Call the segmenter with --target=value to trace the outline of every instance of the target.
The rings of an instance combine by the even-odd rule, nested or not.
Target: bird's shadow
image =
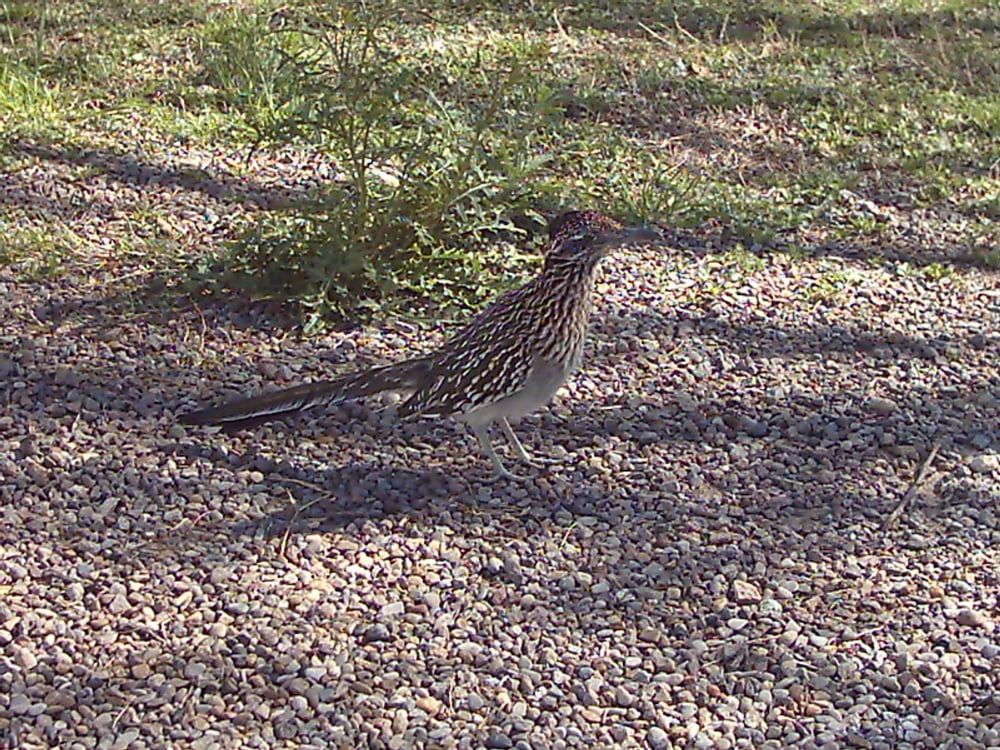
[[[513,527],[526,527],[552,518],[560,512],[594,513],[601,493],[574,482],[563,481],[545,469],[532,469],[525,481],[546,485],[543,494],[524,492],[520,481],[494,477],[476,453],[422,470],[400,465],[406,458],[359,461],[332,451],[325,466],[288,458],[275,459],[257,450],[254,443],[223,451],[206,444],[183,441],[168,447],[168,451],[190,462],[203,462],[225,467],[236,473],[254,473],[246,492],[267,497],[268,501],[231,525],[233,535],[267,539],[292,534],[326,533],[342,530],[354,524],[391,518],[461,528],[472,519],[502,518]],[[550,498],[551,502],[537,503],[541,496]],[[451,442],[455,437],[442,435],[442,441]]]

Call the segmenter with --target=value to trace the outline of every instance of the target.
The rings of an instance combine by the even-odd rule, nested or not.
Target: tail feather
[[[220,424],[232,427],[248,426],[320,405],[327,405],[365,397],[385,391],[401,390],[406,391],[414,390],[429,367],[425,359],[415,359],[363,371],[331,380],[307,384],[246,399],[238,399],[216,407],[189,412],[178,417],[180,422],[193,425],[210,424]]]

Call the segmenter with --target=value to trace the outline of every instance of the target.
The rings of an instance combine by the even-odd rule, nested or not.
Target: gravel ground
[[[0,192],[7,211],[27,222],[67,220],[82,239],[78,258],[56,279],[17,282],[14,268],[0,280],[0,742],[19,748],[439,747],[444,748],[1000,748],[1000,368],[1000,285],[991,271],[958,265],[942,277],[920,273],[920,263],[875,263],[831,249],[804,256],[731,254],[708,232],[614,258],[606,264],[585,368],[546,410],[518,427],[526,446],[556,462],[524,483],[492,482],[470,436],[445,421],[396,422],[391,402],[351,405],[233,435],[174,425],[174,413],[230,394],[283,385],[423,350],[442,336],[403,325],[300,339],[256,309],[142,304],[122,277],[142,273],[138,258],[111,261],[107,243],[141,208],[154,231],[203,248],[245,215],[309,183],[281,161],[249,166],[263,177],[249,184],[222,155],[162,153],[126,159],[26,151],[26,162]]]

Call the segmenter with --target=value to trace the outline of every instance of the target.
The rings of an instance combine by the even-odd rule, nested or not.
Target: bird
[[[233,430],[322,405],[330,405],[392,391],[407,395],[398,406],[398,416],[451,416],[470,427],[497,478],[524,479],[508,470],[497,454],[489,434],[491,425],[499,426],[518,459],[530,465],[538,466],[513,431],[511,422],[546,405],[571,374],[580,366],[592,307],[596,270],[603,257],[623,245],[651,244],[662,238],[658,230],[650,227],[627,227],[617,220],[590,209],[564,212],[548,223],[549,241],[538,276],[523,285],[500,295],[441,346],[425,354],[394,363],[182,414],[178,420],[189,425],[220,424]]]

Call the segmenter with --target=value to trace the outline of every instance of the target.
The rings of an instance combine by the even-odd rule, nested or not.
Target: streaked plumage
[[[472,319],[466,327],[438,349],[423,356],[321,382],[301,386],[182,415],[182,423],[238,425],[326,404],[331,404],[392,390],[410,394],[399,407],[399,415],[453,416],[471,426],[498,475],[511,476],[494,451],[487,432],[490,424],[499,423],[520,459],[530,460],[508,423],[546,404],[565,380],[580,364],[592,301],[594,275],[599,260],[612,249],[625,243],[651,241],[658,236],[650,229],[630,229],[596,212],[568,212],[550,222],[550,243],[540,275],[522,287],[503,294]]]

